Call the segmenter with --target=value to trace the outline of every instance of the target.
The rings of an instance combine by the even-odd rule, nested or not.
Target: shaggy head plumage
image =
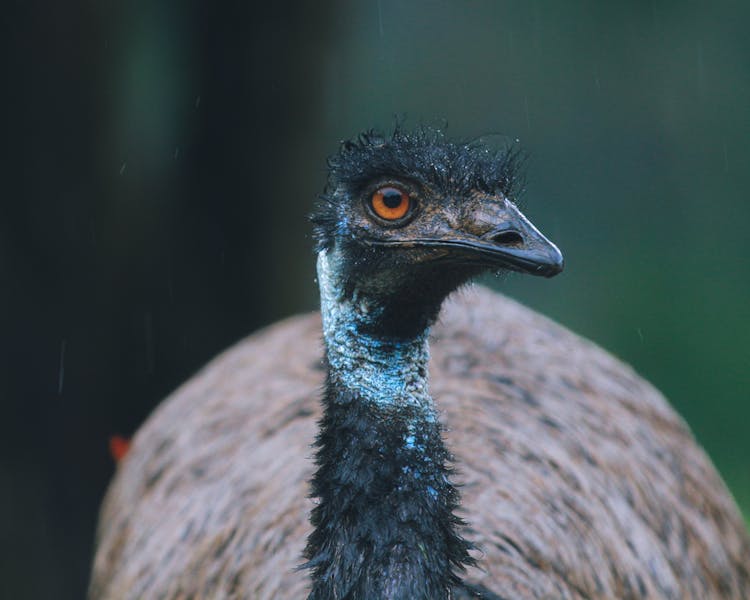
[[[361,196],[371,182],[391,178],[406,179],[437,196],[445,198],[465,198],[477,192],[514,198],[521,192],[524,180],[522,170],[524,155],[517,144],[496,148],[478,141],[450,141],[441,130],[425,127],[407,131],[397,125],[390,137],[371,129],[355,138],[342,142],[338,152],[328,159],[328,179],[326,187],[311,217],[318,250],[331,247],[337,231],[341,231],[341,202]]]

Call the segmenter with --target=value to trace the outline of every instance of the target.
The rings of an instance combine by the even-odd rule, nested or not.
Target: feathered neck
[[[469,544],[456,533],[461,521],[453,513],[458,504],[458,493],[449,480],[449,455],[442,441],[442,430],[427,388],[428,330],[405,339],[377,335],[378,306],[354,289],[346,293],[337,278],[336,259],[324,251],[319,254],[318,275],[328,371],[316,456],[318,469],[312,480],[312,496],[320,499],[310,518],[314,527],[305,552],[313,572],[313,584],[309,599],[349,598],[353,599],[449,598],[449,589],[460,581],[456,573],[470,563]]]

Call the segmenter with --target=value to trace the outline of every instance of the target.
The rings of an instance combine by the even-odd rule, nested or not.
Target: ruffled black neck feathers
[[[461,520],[453,514],[458,504],[458,494],[449,480],[449,456],[441,438],[441,428],[433,412],[414,405],[386,407],[360,399],[350,390],[339,388],[329,382],[324,397],[325,410],[317,443],[317,471],[312,481],[312,496],[320,499],[310,518],[315,529],[309,539],[306,554],[313,573],[313,584],[309,600],[350,599],[435,600],[448,599],[450,589],[460,581],[458,574],[471,560],[468,554],[469,544],[457,534]]]

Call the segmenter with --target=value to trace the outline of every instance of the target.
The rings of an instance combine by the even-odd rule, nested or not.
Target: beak
[[[562,254],[555,244],[545,237],[520,211],[512,202],[506,200],[502,203],[485,206],[479,211],[469,216],[462,230],[471,235],[457,237],[453,240],[443,240],[450,246],[466,248],[500,267],[549,278],[563,271],[564,261]]]
[[[468,215],[456,226],[450,227],[446,224],[440,233],[433,237],[405,240],[393,244],[395,245],[439,249],[444,252],[444,258],[480,265],[489,268],[502,268],[539,276],[550,277],[557,275],[563,270],[564,262],[562,254],[555,244],[548,239],[524,216],[512,202],[505,200],[498,203],[487,204]]]

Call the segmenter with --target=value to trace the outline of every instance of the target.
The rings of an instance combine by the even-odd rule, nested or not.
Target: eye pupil
[[[389,209],[394,209],[400,206],[404,200],[402,193],[399,191],[394,189],[390,189],[383,193],[383,202]]]

